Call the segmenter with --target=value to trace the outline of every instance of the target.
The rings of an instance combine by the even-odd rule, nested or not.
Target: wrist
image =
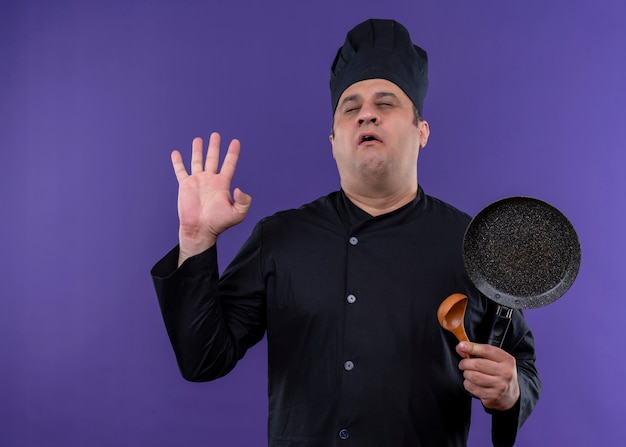
[[[201,237],[192,237],[180,230],[179,235],[179,249],[178,266],[182,265],[185,260],[189,258],[197,255],[205,251],[216,244],[217,237],[212,235],[204,235]]]

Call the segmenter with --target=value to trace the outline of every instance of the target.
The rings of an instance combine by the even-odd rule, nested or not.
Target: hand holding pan
[[[489,204],[473,218],[466,231],[463,242],[463,257],[467,274],[478,290],[498,305],[496,318],[489,341],[493,345],[501,347],[514,309],[529,309],[541,307],[553,302],[562,296],[574,282],[580,266],[581,252],[577,234],[570,222],[559,210],[544,201],[527,197],[511,197]]]

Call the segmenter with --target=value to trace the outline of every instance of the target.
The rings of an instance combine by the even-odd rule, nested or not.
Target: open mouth
[[[359,144],[361,144],[371,142],[382,142],[381,138],[376,135],[377,134],[371,133],[363,133],[359,138]]]

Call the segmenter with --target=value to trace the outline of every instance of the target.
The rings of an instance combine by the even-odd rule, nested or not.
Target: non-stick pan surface
[[[560,211],[544,201],[527,197],[510,197],[493,203],[479,212],[472,220],[465,233],[463,248],[465,267],[470,278],[477,288],[490,299],[503,306],[515,309],[530,309],[544,306],[551,303],[563,295],[573,283],[580,267],[581,253],[578,237],[572,225]]]

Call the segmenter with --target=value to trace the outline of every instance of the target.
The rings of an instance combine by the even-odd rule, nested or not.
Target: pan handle
[[[513,309],[500,305],[497,306],[496,315],[492,328],[488,342],[489,345],[496,346],[502,349],[503,342],[511,322],[513,311]]]

